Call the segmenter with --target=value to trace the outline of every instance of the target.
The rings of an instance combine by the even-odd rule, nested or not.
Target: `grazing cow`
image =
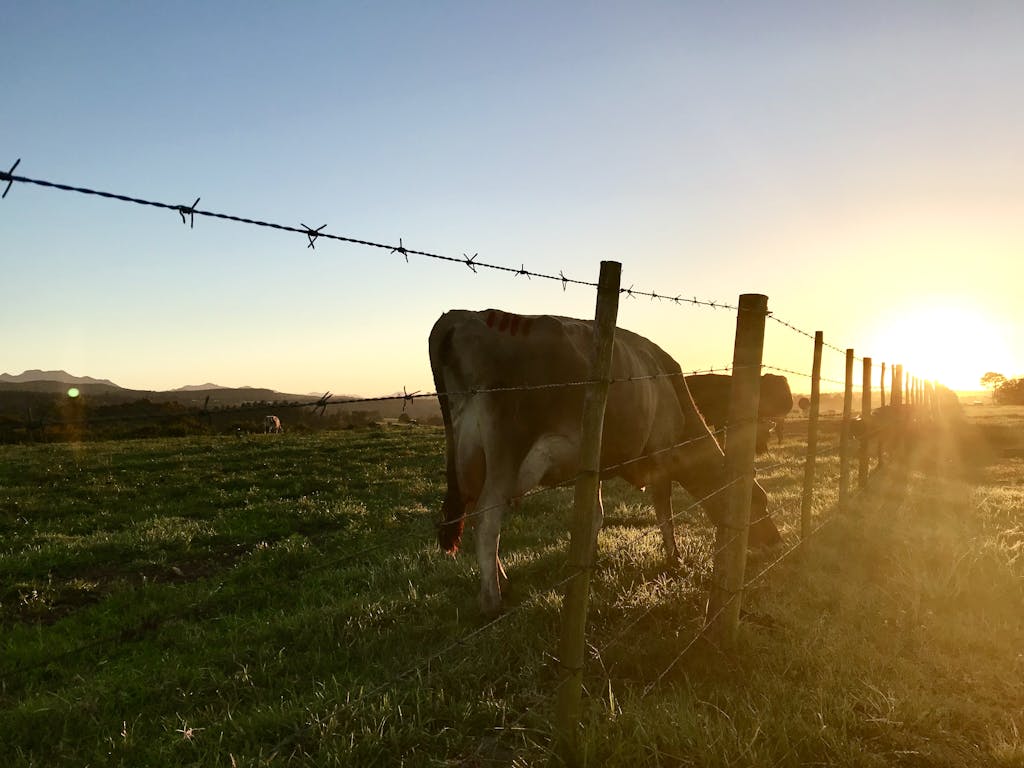
[[[521,316],[494,310],[452,310],[440,316],[429,336],[429,354],[445,427],[447,490],[442,507],[439,543],[446,552],[456,552],[467,517],[473,517],[477,527],[476,546],[481,576],[480,606],[489,615],[501,610],[500,576],[505,576],[498,554],[501,519],[513,501],[537,486],[551,486],[571,480],[579,471],[580,434],[584,391],[582,386],[512,389],[518,387],[578,382],[589,379],[593,344],[593,322],[547,315]],[[691,401],[678,364],[654,343],[630,331],[616,329],[611,377],[620,380],[610,385],[604,423],[601,458],[601,478],[618,476],[651,493],[669,561],[678,561],[671,511],[671,481],[680,482],[695,498],[705,499],[723,486],[725,479],[723,453]],[[749,542],[755,546],[779,542],[780,536],[768,514],[765,490],[754,483]],[[720,522],[726,515],[727,496],[716,494],[703,501],[710,516]],[[625,382],[627,377],[657,377]]]
[[[759,420],[756,449],[759,453],[767,450],[770,432],[773,424],[779,443],[783,440],[785,419],[793,407],[793,400],[786,376],[763,374],[761,380],[758,414]],[[731,376],[718,374],[686,376],[686,382],[695,404],[709,426],[717,431],[727,425],[731,386]]]
[[[277,434],[283,432],[280,420],[277,416],[269,415],[264,418],[264,429],[265,433],[270,433]]]

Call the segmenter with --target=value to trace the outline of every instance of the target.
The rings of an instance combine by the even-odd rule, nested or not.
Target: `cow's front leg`
[[[500,579],[506,577],[498,556],[501,522],[509,502],[507,498],[501,498],[494,494],[483,494],[477,507],[480,514],[476,527],[476,542],[477,556],[481,577],[481,587],[479,597],[480,608],[484,615],[491,616],[497,615],[501,609],[501,588]]]
[[[661,479],[650,484],[648,490],[654,505],[659,526],[662,534],[666,559],[671,568],[679,564],[679,554],[674,535],[674,526],[672,516],[671,491],[671,479]]]

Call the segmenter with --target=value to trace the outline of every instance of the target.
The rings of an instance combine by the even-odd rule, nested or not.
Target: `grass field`
[[[391,427],[324,434],[152,440],[0,447],[0,754],[8,765],[328,765],[527,766],[550,760],[556,647],[570,491],[556,490],[528,498],[503,526],[502,547],[510,579],[509,608],[496,623],[485,622],[476,609],[477,577],[473,555],[445,556],[435,546],[434,522],[443,488],[443,436],[439,428]],[[702,640],[690,646],[701,625],[713,532],[699,512],[683,514],[681,569],[663,569],[659,535],[643,496],[616,481],[605,485],[606,521],[591,605],[583,742],[588,764],[616,766],[874,765],[1024,766],[1024,461],[1010,450],[989,465],[945,464],[939,473],[879,471],[850,516],[835,512],[837,458],[823,455],[814,539],[753,583],[738,649],[730,655]],[[804,445],[797,436],[760,459],[761,478],[788,544],[796,543]],[[1009,447],[1024,425],[1016,411],[985,408],[985,427]],[[749,573],[761,573],[784,549],[755,557]]]

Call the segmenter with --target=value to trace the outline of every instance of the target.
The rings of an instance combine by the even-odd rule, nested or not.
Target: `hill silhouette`
[[[210,383],[163,391],[125,389],[106,379],[72,375],[62,371],[27,371],[20,375],[0,374],[0,441],[91,439],[191,434],[198,432],[262,431],[263,416],[277,414],[287,429],[327,429],[370,424],[385,419],[413,419],[421,422],[440,421],[440,409],[436,398],[422,398],[406,403],[399,392],[395,399],[364,402],[360,395],[332,394],[331,401],[355,400],[322,410],[311,408],[323,395],[282,393],[271,389],[252,387],[227,388]],[[68,394],[72,386],[78,391],[73,397]]]

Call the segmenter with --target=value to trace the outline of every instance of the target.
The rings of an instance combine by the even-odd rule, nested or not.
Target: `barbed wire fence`
[[[809,332],[767,311],[767,299],[752,308],[746,296],[734,303],[619,286],[616,277],[614,298],[647,298],[677,305],[736,312],[737,342],[732,365],[684,372],[674,371],[638,376],[612,377],[607,371],[577,380],[499,387],[483,387],[454,392],[416,392],[369,398],[336,398],[329,392],[309,402],[253,405],[222,411],[241,414],[291,408],[323,412],[328,408],[386,401],[401,402],[403,408],[417,400],[479,396],[570,388],[583,389],[589,399],[600,389],[667,378],[719,373],[731,375],[733,387],[729,422],[724,430],[677,442],[618,465],[584,468],[568,481],[525,493],[521,499],[574,487],[579,495],[580,483],[617,472],[630,462],[648,462],[691,447],[695,442],[725,436],[726,482],[669,516],[669,526],[682,515],[730,494],[727,514],[718,520],[718,535],[709,556],[714,568],[712,595],[703,625],[644,689],[643,696],[650,695],[697,642],[707,638],[726,649],[736,631],[743,594],[787,560],[834,518],[820,517],[812,527],[807,510],[813,505],[815,459],[831,454],[839,455],[840,509],[845,508],[848,498],[853,383],[852,360],[863,361],[861,386],[863,427],[859,486],[863,488],[868,476],[868,424],[872,409],[871,358],[854,357],[853,350],[823,343],[821,332]],[[759,419],[757,392],[762,370],[809,378],[812,384],[799,539],[786,541],[778,555],[752,577],[745,574],[747,537],[751,526],[771,519],[766,515],[750,520],[750,490],[757,475],[791,467],[788,461],[754,467],[754,435]],[[176,212],[191,229],[198,215],[305,236],[309,249],[321,238],[383,250],[406,259],[416,256],[465,266],[475,273],[480,267],[521,277],[558,281],[564,290],[570,285],[601,289],[602,283],[568,277],[560,270],[557,275],[479,261],[479,253],[457,257],[408,248],[400,238],[397,246],[327,232],[323,227],[293,226],[199,209],[200,197],[190,205],[172,204],[15,175],[19,160],[6,172],[0,172],[0,183],[7,181],[4,198],[16,182]],[[567,563],[568,573],[498,616],[435,649],[360,696],[373,698],[411,675],[427,676],[435,662],[533,606],[540,596],[590,578],[590,574],[618,550],[636,546],[639,541],[658,532],[654,528],[616,544],[615,549]],[[216,610],[216,600],[211,598],[174,614],[154,615],[121,630],[4,672],[5,689],[50,666],[104,647],[142,638],[171,623],[199,619]],[[767,364],[763,359],[764,321],[768,320],[815,343],[814,369],[809,373]],[[582,644],[575,659],[564,658],[564,647],[551,659],[560,671],[559,692],[575,687],[575,705],[559,709],[559,752],[566,760],[574,760],[584,666]],[[844,407],[839,445],[818,449],[815,438],[819,417],[820,385],[822,381],[844,387]],[[935,388],[903,374],[901,366],[892,366],[891,405],[918,404],[931,407]],[[847,366],[845,381],[820,377],[820,360],[822,348],[846,356]],[[30,417],[24,426],[30,431],[51,426],[83,426],[117,420],[116,416],[34,420]],[[339,554],[288,576],[293,580],[373,554],[363,549]],[[740,354],[740,328],[752,317],[761,324],[754,363]],[[593,653],[598,657],[620,642],[656,607],[654,603],[629,621]],[[380,542],[378,550],[423,538],[418,528]],[[477,519],[496,509],[491,506],[464,512],[459,523]],[[594,522],[588,518],[574,528],[573,537],[587,538]],[[747,379],[746,403],[739,381]],[[213,411],[205,407],[198,414],[208,419]],[[132,419],[153,420],[153,415],[139,414]],[[525,711],[509,727],[516,727],[526,716]],[[584,612],[581,632],[585,632],[586,616]],[[610,327],[614,333],[616,308]]]

